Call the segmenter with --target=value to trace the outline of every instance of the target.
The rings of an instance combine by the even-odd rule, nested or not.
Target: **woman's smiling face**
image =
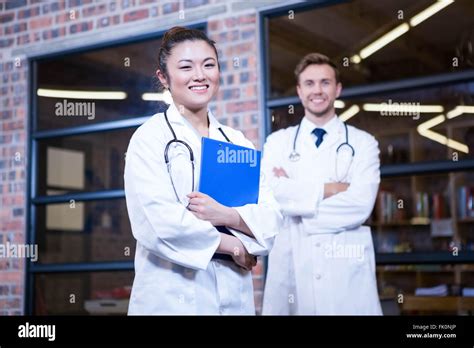
[[[169,79],[165,79],[163,74],[159,71],[158,76],[163,85],[169,88],[175,104],[179,107],[181,105],[189,110],[199,110],[206,107],[210,101],[218,91],[220,74],[218,66],[216,54],[213,47],[203,40],[188,40],[178,44],[172,48],[171,53],[167,60],[167,72]]]

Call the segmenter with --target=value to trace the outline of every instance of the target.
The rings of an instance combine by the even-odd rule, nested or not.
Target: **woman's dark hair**
[[[167,67],[167,62],[168,58],[171,54],[171,50],[178,44],[185,41],[197,41],[201,40],[207,42],[214,50],[216,55],[219,71],[220,67],[218,60],[218,53],[213,40],[209,39],[205,33],[199,30],[186,28],[185,27],[175,26],[167,31],[164,36],[162,40],[158,55],[158,67],[160,71],[164,74],[165,78],[169,81],[169,77]]]

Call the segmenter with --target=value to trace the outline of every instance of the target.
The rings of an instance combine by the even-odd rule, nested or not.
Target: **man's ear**
[[[159,68],[156,72],[156,75],[163,87],[164,86],[165,88],[169,88],[168,82],[165,75],[163,73]]]
[[[336,88],[336,97],[337,99],[340,95],[342,90],[342,84],[339,82],[338,81]]]
[[[296,86],[297,94],[300,100],[302,99],[301,93],[301,89],[299,84],[298,82]]]

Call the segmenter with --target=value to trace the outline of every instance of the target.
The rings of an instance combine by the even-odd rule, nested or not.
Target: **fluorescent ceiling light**
[[[462,105],[455,107],[455,108],[447,113],[447,118],[450,119],[467,113],[474,114],[474,106],[467,106]]]
[[[441,114],[429,120],[424,122],[417,126],[417,130],[420,134],[426,130],[428,130],[428,129],[436,126],[444,122],[445,120],[445,116]]]
[[[410,27],[414,27],[427,19],[454,2],[454,0],[439,0],[410,19],[409,23],[403,23],[398,26],[374,41],[361,50],[359,54],[353,55],[349,60],[355,64],[359,64],[363,59],[365,59],[402,35],[409,31]]]
[[[146,101],[163,101],[168,104],[171,104],[173,100],[172,99],[170,92],[167,90],[162,93],[146,93],[142,94],[142,99]]]
[[[122,100],[127,98],[127,93],[120,91],[95,91],[73,90],[63,90],[47,89],[39,88],[37,91],[37,95],[41,97],[59,98],[72,99],[85,99],[108,100]]]
[[[343,108],[345,107],[345,103],[343,101],[339,100],[335,100],[334,105],[335,108]]]
[[[357,105],[352,105],[351,107],[342,113],[339,117],[340,120],[344,122],[348,120],[354,116],[360,111],[360,107]]]
[[[427,19],[455,1],[453,0],[439,0],[433,4],[410,19],[410,24],[413,28],[414,27]]]
[[[436,132],[429,129],[433,127],[445,122],[446,118],[445,116],[441,114],[421,124],[417,128],[417,130],[420,135],[425,137],[431,140],[454,149],[465,153],[469,153],[469,149],[467,145],[456,141]]]
[[[399,112],[414,113],[439,113],[444,111],[443,106],[439,105],[414,105],[411,103],[406,103],[402,102],[398,103],[394,102],[392,103],[367,103],[362,106],[364,111],[373,112],[384,112],[388,113],[393,112],[401,113]]]
[[[403,23],[385,34],[378,39],[377,39],[361,50],[359,54],[361,59],[365,59],[374,53],[393,41],[411,29],[407,23]]]
[[[350,59],[350,61],[354,63],[354,64],[358,64],[362,61],[361,57],[357,54],[353,56]]]

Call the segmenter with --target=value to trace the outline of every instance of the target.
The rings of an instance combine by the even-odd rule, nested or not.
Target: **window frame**
[[[297,105],[301,104],[298,96],[271,98],[271,93],[269,43],[269,19],[288,14],[288,11],[301,12],[351,2],[350,0],[316,0],[310,3],[306,2],[261,9],[258,13],[258,18],[260,49],[259,55],[261,80],[263,85],[260,89],[259,97],[261,101],[260,111],[264,118],[263,140],[271,133],[272,124],[271,117],[271,109],[277,107],[284,107],[292,104]],[[353,86],[343,89],[340,98],[341,100],[359,97],[365,97],[394,92],[400,92],[431,87],[437,87],[466,82],[474,82],[474,68],[458,72],[438,74]],[[464,159],[456,162],[447,160],[415,162],[404,164],[381,165],[381,179],[387,178],[425,174],[434,174],[451,172],[474,171],[474,159]],[[457,256],[445,252],[444,251],[425,253],[375,253],[376,265],[430,264],[457,264],[474,263],[474,251],[460,251]]]

